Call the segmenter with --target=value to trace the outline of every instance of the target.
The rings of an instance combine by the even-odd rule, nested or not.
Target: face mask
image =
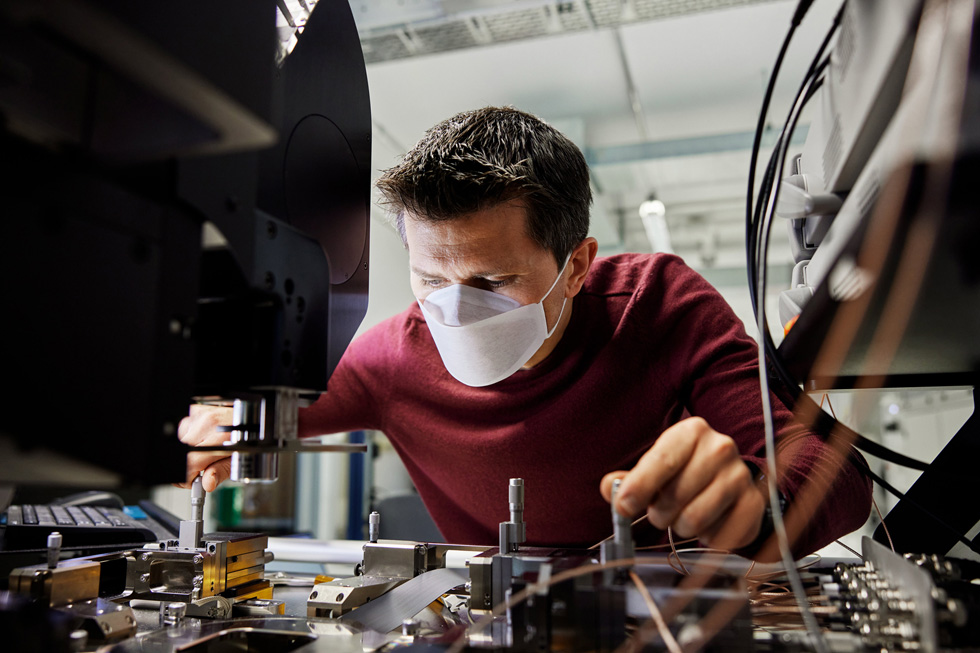
[[[422,312],[445,366],[451,375],[464,384],[475,387],[487,386],[505,379],[522,367],[554,332],[563,314],[566,298],[554,327],[548,330],[543,302],[552,292],[560,279],[568,262],[568,257],[555,281],[539,302],[525,305],[503,295],[461,284],[455,284],[431,293],[424,301],[418,300]]]

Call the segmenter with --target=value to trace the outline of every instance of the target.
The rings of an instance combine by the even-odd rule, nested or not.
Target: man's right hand
[[[190,407],[189,416],[182,419],[178,428],[178,436],[181,441],[191,446],[214,446],[222,444],[230,438],[230,432],[218,430],[218,426],[232,425],[232,408],[228,407],[195,404]],[[192,452],[188,454],[187,469],[187,482],[175,486],[189,489],[194,479],[203,472],[202,486],[206,492],[213,492],[219,484],[230,477],[230,454],[216,451]]]

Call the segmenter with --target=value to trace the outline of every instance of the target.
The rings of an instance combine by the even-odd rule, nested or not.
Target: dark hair
[[[587,165],[580,149],[561,133],[537,117],[511,107],[488,107],[458,114],[432,127],[398,165],[385,171],[377,183],[384,202],[395,215],[398,229],[404,239],[405,210],[420,219],[435,221],[449,220],[511,200],[522,200],[527,211],[528,235],[537,243],[553,253],[560,266],[573,249],[587,236],[592,198]]]

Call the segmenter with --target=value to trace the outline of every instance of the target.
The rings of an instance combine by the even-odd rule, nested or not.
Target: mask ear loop
[[[543,311],[543,302],[552,292],[561,278],[570,260],[571,254],[570,252],[550,289],[546,293],[538,303],[541,304]],[[546,331],[546,339],[552,336],[561,320],[562,315],[567,302],[568,297],[565,297],[558,317],[554,325],[551,329]]]

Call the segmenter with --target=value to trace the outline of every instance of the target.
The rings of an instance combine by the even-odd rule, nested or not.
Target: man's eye
[[[489,280],[489,279],[485,281],[488,287],[496,289],[496,288],[500,288],[505,286],[508,284],[508,280]]]

